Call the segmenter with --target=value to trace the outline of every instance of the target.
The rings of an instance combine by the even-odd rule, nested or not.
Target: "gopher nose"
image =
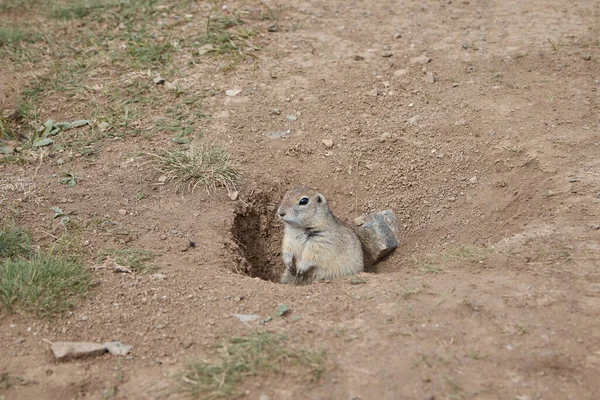
[[[280,209],[278,210],[278,214],[280,217],[284,217],[286,214],[286,212]]]

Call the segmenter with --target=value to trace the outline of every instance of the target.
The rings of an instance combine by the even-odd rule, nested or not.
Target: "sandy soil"
[[[186,67],[179,76],[169,76],[166,81],[191,93],[215,92],[201,101],[210,118],[197,123],[204,136],[197,141],[224,145],[246,174],[237,201],[230,200],[226,192],[181,194],[171,185],[156,185],[159,175],[140,153],[170,146],[170,134],[107,139],[95,158],[75,157],[67,162],[83,179],[73,189],[57,183],[56,158],[46,157],[38,164],[0,166],[2,210],[16,210],[16,222],[44,241],[56,224],[48,208],[56,204],[85,221],[97,216],[117,221],[124,234],[95,228],[83,232],[92,265],[100,249],[130,246],[159,252],[160,273],[115,274],[107,270],[94,270],[99,286],[69,314],[51,320],[16,314],[3,314],[0,326],[0,372],[23,378],[0,392],[4,399],[97,399],[114,387],[116,399],[183,398],[179,373],[188,361],[205,358],[223,339],[257,330],[284,333],[293,343],[327,350],[327,371],[319,381],[310,383],[290,373],[243,381],[243,399],[304,399],[595,399],[600,389],[600,122],[599,118],[600,56],[600,5],[593,1],[320,1],[281,1],[276,31],[268,32],[269,21],[252,21],[260,36],[261,49],[230,73],[221,72],[209,58]],[[367,283],[354,285],[349,278],[297,288],[274,283],[282,269],[278,247],[282,230],[272,211],[285,190],[299,184],[312,185],[326,194],[336,214],[348,222],[365,213],[393,208],[401,224],[401,246],[393,256],[362,277]],[[51,341],[123,341],[135,349],[118,370],[116,358],[109,356],[61,364],[54,362],[44,339]],[[40,110],[45,119],[68,120],[84,118],[96,95],[91,91],[78,103],[48,99]],[[1,108],[12,108],[27,71],[11,68],[0,71]],[[179,12],[193,15],[192,25],[175,27],[183,38],[203,29],[208,10],[200,1]],[[280,302],[289,305],[292,315],[263,324],[239,322],[232,314],[273,315]],[[176,101],[168,94],[135,123],[143,127]],[[104,76],[87,77],[89,84],[124,78],[107,66]],[[158,73],[141,71],[127,78],[150,81]],[[174,54],[174,62],[184,63],[191,57],[184,51]],[[285,138],[269,137],[269,132],[289,130]],[[256,6],[233,1],[230,10]],[[242,89],[234,98],[224,94],[227,89]],[[28,15],[17,11],[12,16],[27,22]],[[334,146],[327,149],[322,140],[332,139]],[[191,239],[197,246],[183,252]]]

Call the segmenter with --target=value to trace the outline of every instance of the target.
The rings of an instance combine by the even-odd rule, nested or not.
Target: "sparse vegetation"
[[[148,264],[158,255],[153,252],[146,250],[131,248],[123,248],[125,249],[102,250],[99,254],[97,260],[99,264],[103,262],[110,257],[119,265],[127,268],[135,272],[153,272],[160,268],[154,264]]]
[[[22,230],[14,227],[2,228],[0,236],[0,253],[2,257],[0,261],[0,307],[9,312],[23,311],[42,315],[46,315],[64,311],[71,308],[74,299],[84,294],[92,284],[92,279],[87,270],[81,263],[52,254],[40,251],[36,252],[32,250],[28,234]]]
[[[229,155],[227,151],[216,146],[205,146],[207,147],[196,148],[192,147],[186,150],[182,150],[175,148],[170,149],[158,154],[150,154],[156,160],[156,168],[166,177],[166,181],[176,181],[179,187],[192,193],[197,186],[202,186],[210,193],[214,192],[218,186],[222,186],[230,190],[234,190],[237,182],[241,179],[242,173],[230,163]]]
[[[284,337],[269,333],[254,333],[247,337],[234,337],[220,347],[218,352],[213,361],[203,361],[190,364],[184,373],[183,378],[186,388],[194,395],[204,399],[215,399],[229,397],[236,394],[238,386],[246,376],[263,376],[269,374],[275,374],[286,368],[299,367],[305,370],[310,376],[312,380],[318,380],[324,372],[325,366],[325,356],[324,351],[319,351],[291,348]]]
[[[482,264],[491,254],[493,250],[489,248],[470,245],[466,245],[464,246],[460,246],[448,248],[436,254],[430,254],[422,258],[414,258],[413,261],[414,265],[424,274],[433,274],[444,273],[441,264],[455,262],[477,263]]]
[[[3,227],[0,231],[0,260],[16,258],[28,258],[32,253],[32,251],[29,233],[16,227]]]
[[[20,42],[27,42],[31,43],[39,39],[40,35],[32,32],[24,27],[21,27],[13,25],[4,25],[0,27],[0,47],[12,45],[16,44]]]

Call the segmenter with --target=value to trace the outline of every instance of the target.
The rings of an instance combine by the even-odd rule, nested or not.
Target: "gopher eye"
[[[299,202],[299,205],[304,205],[308,204],[309,200],[309,198],[307,197],[302,197]]]

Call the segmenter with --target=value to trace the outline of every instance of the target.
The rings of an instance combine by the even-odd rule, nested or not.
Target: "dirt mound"
[[[0,3],[0,43],[0,219],[30,231],[34,246],[78,256],[89,266],[95,283],[93,290],[68,313],[45,320],[25,313],[3,314],[0,329],[0,398],[181,398],[181,372],[189,362],[205,360],[198,370],[214,370],[212,360],[226,356],[235,337],[264,331],[286,337],[286,346],[327,354],[316,378],[295,367],[263,375],[244,370],[244,379],[225,397],[257,399],[446,399],[517,399],[592,398],[600,389],[597,378],[600,367],[600,214],[600,125],[599,116],[600,4],[587,0],[567,5],[558,0],[486,2],[357,1],[215,2],[54,2],[47,6],[24,0]],[[322,190],[335,214],[347,222],[373,211],[393,209],[402,231],[400,248],[374,272],[301,287],[277,284],[283,270],[280,251],[282,227],[274,212],[285,190],[302,184]],[[182,192],[152,165],[150,154],[214,144],[246,177],[226,190]],[[119,361],[106,357],[56,365],[48,355],[49,341],[123,342],[134,347],[130,356]],[[55,121],[83,121],[90,123],[58,133]],[[103,259],[137,266],[128,273],[116,273]]]

